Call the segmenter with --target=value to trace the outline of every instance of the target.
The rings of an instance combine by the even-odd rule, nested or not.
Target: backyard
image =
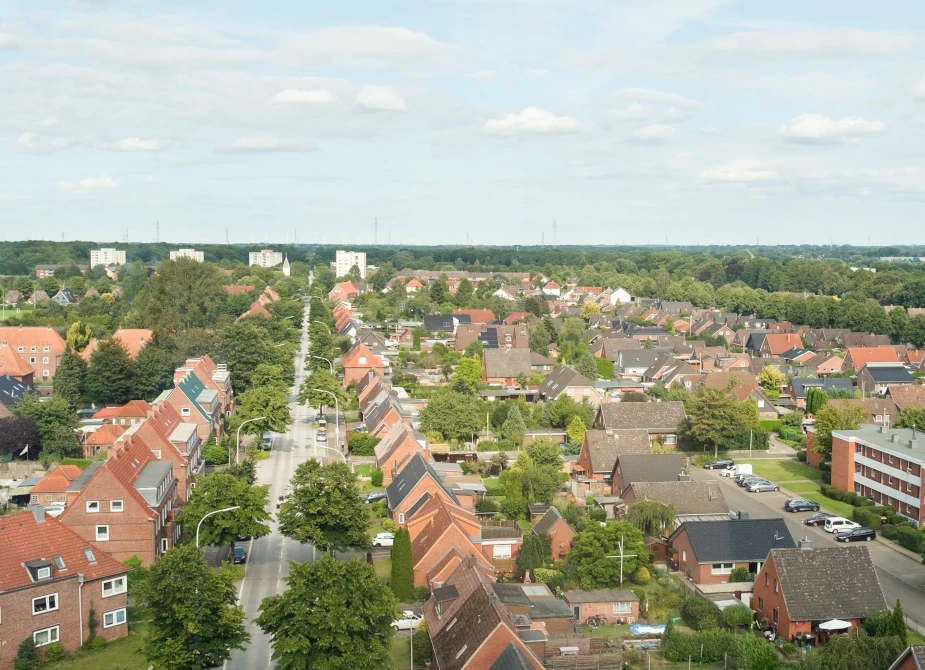
[[[130,609],[129,613],[130,625],[130,633],[127,637],[110,642],[103,650],[88,650],[76,652],[59,661],[45,665],[44,668],[71,670],[98,670],[102,668],[118,668],[122,670],[145,670],[149,667],[140,653],[144,640],[144,632],[147,624],[143,622],[131,623],[139,615]]]
[[[827,498],[821,493],[820,484],[822,475],[821,471],[806,464],[793,459],[753,459],[737,461],[737,464],[750,464],[755,474],[765,478],[779,485],[784,489],[810,501],[818,503],[828,511],[850,519],[854,508],[849,504]]]

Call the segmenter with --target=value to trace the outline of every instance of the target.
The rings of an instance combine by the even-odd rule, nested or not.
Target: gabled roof
[[[540,393],[551,399],[555,399],[569,387],[594,387],[594,382],[576,371],[571,366],[565,365],[560,365],[545,377],[539,388]]]
[[[490,309],[470,309],[468,310],[454,310],[453,314],[454,316],[467,315],[471,319],[471,323],[489,323],[495,320],[495,315]]]
[[[460,504],[453,491],[443,487],[442,481],[430,464],[425,460],[421,454],[416,454],[398,474],[386,490],[390,510],[395,510],[423,478],[430,477],[440,486],[444,489],[447,494],[455,503]]]
[[[871,378],[874,382],[884,384],[888,383],[901,384],[912,384],[914,380],[904,365],[900,363],[894,364],[889,364],[869,363],[862,368]]]
[[[366,345],[362,343],[358,343],[349,351],[344,355],[342,360],[344,367],[357,367],[380,368],[385,367],[381,358],[373,354]],[[361,356],[366,356],[366,363],[360,363],[359,360]]]
[[[32,393],[36,393],[33,389],[15,379],[8,374],[5,374],[0,377],[0,405],[6,408],[12,408],[18,406],[25,394]]]
[[[126,426],[115,424],[105,424],[88,435],[84,443],[87,445],[101,446],[114,444],[118,438],[125,432]]]
[[[424,315],[423,320],[423,326],[425,330],[432,331],[453,331],[455,320],[454,322],[455,315],[439,314],[435,314],[433,315]]]
[[[211,423],[211,417],[199,403],[198,398],[205,390],[205,385],[196,374],[186,374],[176,387],[189,399],[191,404],[194,405],[199,414],[205,419]]]
[[[651,454],[652,450],[650,438],[646,430],[636,429],[621,430],[617,433],[609,435],[603,430],[588,429],[585,434],[592,469],[592,473],[612,473],[617,458],[622,455],[631,454]]]
[[[141,350],[152,338],[154,333],[149,329],[120,329],[112,334],[111,339],[120,343],[126,351],[131,359],[136,359]],[[95,337],[79,355],[85,360],[89,360],[92,355],[99,347],[99,341]]]
[[[854,545],[842,547],[771,549],[769,560],[773,560],[790,620],[795,621],[863,618],[888,609],[874,565],[867,546]]]
[[[555,507],[550,507],[543,516],[532,528],[533,533],[537,535],[544,535],[549,533],[549,532],[556,523],[562,519],[561,515]]]
[[[661,357],[662,353],[654,350],[638,349],[640,350],[628,349],[622,349],[619,358],[619,362],[624,369],[630,367],[636,369],[642,368],[644,370],[649,368]],[[605,343],[605,350],[608,345]]]
[[[0,343],[7,343],[15,350],[20,346],[24,347],[26,354],[32,346],[36,346],[38,352],[42,352],[45,346],[49,346],[52,353],[63,354],[67,345],[63,338],[51,327],[0,326]]]
[[[268,318],[272,318],[270,313],[259,301],[253,303],[250,309],[241,315],[239,318],[257,317]]]
[[[771,355],[777,356],[793,348],[802,346],[802,340],[800,334],[788,333],[769,333],[765,338],[762,348],[768,350]]]
[[[721,487],[715,481],[686,481],[634,482],[628,487],[633,491],[636,501],[646,498],[674,507],[678,515],[724,514],[728,512],[729,508],[724,498]]]
[[[381,465],[390,458],[395,451],[401,446],[406,444],[410,446],[418,444],[412,428],[403,422],[399,422],[390,428],[388,432],[382,440],[375,446],[374,450],[377,464]]]
[[[604,425],[607,430],[619,431],[629,429],[643,429],[652,432],[674,432],[686,416],[683,403],[679,401],[664,401],[662,402],[646,402],[608,403],[601,405],[600,412]]]
[[[893,348],[888,346],[881,347],[849,347],[847,350],[846,360],[849,356],[854,368],[857,372],[864,367],[867,363],[874,362],[898,362],[899,358]]]
[[[233,295],[249,293],[255,289],[255,286],[249,285],[223,285],[223,288],[228,295]]]
[[[925,670],[925,645],[912,645],[905,650],[893,663],[887,670],[900,670],[900,668],[913,667],[917,670]],[[906,666],[906,660],[910,657],[915,666]]]
[[[825,378],[793,378],[791,382],[793,393],[795,398],[806,398],[809,388],[817,388],[827,392],[834,389],[849,391],[854,391],[854,386],[850,378],[833,378],[827,377]]]
[[[814,356],[813,352],[808,349],[797,346],[781,353],[780,357],[785,360],[791,361],[806,358],[809,360]]]
[[[892,399],[900,410],[909,407],[915,407],[925,409],[925,386],[915,385],[890,385],[887,389],[887,396]]]
[[[619,468],[622,476],[624,488],[636,482],[664,482],[677,481],[683,469],[683,460],[679,454],[627,454],[619,457],[616,464]],[[614,494],[619,495],[615,490]]]
[[[515,643],[512,642],[506,647],[490,667],[489,670],[528,670],[533,666],[528,664],[520,650]]]
[[[82,470],[77,465],[59,465],[43,477],[41,481],[33,487],[31,493],[43,493],[64,492],[73,480],[81,474]]]
[[[499,348],[497,349],[485,349],[484,354],[484,362],[487,378],[512,378],[522,374],[528,377],[532,374],[531,351],[527,348]]]
[[[698,563],[741,562],[765,561],[771,549],[794,549],[796,545],[783,518],[769,518],[714,521],[701,521],[685,523],[672,534],[672,539],[682,532],[686,532]]]
[[[32,367],[26,363],[24,359],[15,352],[9,345],[4,343],[0,345],[0,374],[16,377],[22,377],[34,373]]]

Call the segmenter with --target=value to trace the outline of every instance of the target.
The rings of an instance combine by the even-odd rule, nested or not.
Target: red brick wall
[[[203,444],[206,442],[210,435],[210,423],[194,405],[196,404],[188,399],[186,395],[179,389],[175,389],[169,396],[166,402],[172,408],[181,416],[181,420],[186,423],[195,423],[197,426],[197,432]],[[190,411],[188,416],[183,416],[181,410],[188,407]]]
[[[571,548],[571,542],[575,535],[575,533],[567,523],[563,520],[558,520],[550,530],[549,534],[551,541],[552,558],[556,560],[566,557]]]
[[[815,451],[816,442],[814,433],[808,432],[806,435],[806,444],[807,464],[819,468],[823,460],[823,455]]]
[[[775,594],[775,584],[779,578],[772,555],[759,572],[755,581],[752,602],[752,608],[756,613],[759,621],[766,619],[773,624],[774,611],[776,608],[778,619],[777,625],[779,634],[783,639],[790,640],[794,634],[810,632],[810,622],[790,622],[783,593],[778,584],[778,592]]]
[[[831,484],[844,492],[854,492],[855,452],[855,444],[846,441],[839,438],[833,437],[832,442],[832,461]]]
[[[730,580],[730,574],[712,574],[712,564],[699,564],[688,537],[687,532],[683,530],[672,540],[672,546],[678,553],[679,571],[688,575],[695,584],[721,584]],[[749,567],[749,563],[735,563],[733,567]]]
[[[612,476],[612,495],[618,497],[622,494],[624,487],[624,481],[622,473],[616,470],[615,470]]]
[[[615,623],[617,619],[623,619],[627,623],[633,623],[637,621],[639,616],[639,602],[632,602],[631,607],[631,612],[627,614],[614,614],[613,608],[614,602],[606,602],[604,603],[581,603],[577,605],[568,604],[572,607],[578,606],[580,619],[582,623],[586,622],[588,618],[593,617],[602,616],[610,623]]]
[[[440,486],[429,476],[425,476],[409,493],[398,507],[392,511],[392,517],[396,524],[405,525],[404,521],[399,522],[399,515],[405,514],[409,508],[413,506],[420,498],[424,493],[429,492],[431,496],[440,495],[447,501],[452,502],[444,489]]]

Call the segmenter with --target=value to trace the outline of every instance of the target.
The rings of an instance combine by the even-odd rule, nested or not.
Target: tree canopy
[[[269,505],[269,485],[254,486],[244,477],[239,477],[227,472],[215,472],[198,480],[188,503],[180,509],[179,522],[187,533],[195,536],[197,524],[209,512],[238,505],[240,509],[213,515],[204,521],[200,529],[200,545],[226,546],[232,544],[237,536],[263,537],[271,532],[266,522],[271,519],[265,508]]]
[[[645,544],[642,532],[630,523],[610,521],[603,525],[592,523],[574,537],[574,547],[568,555],[567,563],[575,569],[582,588],[588,590],[620,586],[621,550],[620,544],[622,540],[623,567],[623,577],[625,581],[638,568],[647,564],[651,558],[651,553]],[[608,556],[618,556],[618,558],[608,558]]]

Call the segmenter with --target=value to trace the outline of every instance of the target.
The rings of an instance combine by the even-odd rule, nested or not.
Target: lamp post
[[[220,513],[240,509],[240,506],[233,506],[227,508],[216,510],[208,513],[201,518],[197,525],[196,536],[196,544],[197,550],[199,547],[199,539],[200,529],[202,524],[204,520],[210,516]]]
[[[330,328],[328,324],[320,320],[314,319],[316,320],[312,320],[312,323],[317,323],[325,327],[330,334]]]
[[[326,361],[329,365],[332,376],[334,376],[334,368],[333,363],[330,359],[323,357],[315,355],[310,355],[310,358],[314,358]]]
[[[240,424],[237,430],[235,459],[237,463],[239,459],[240,436],[241,428],[246,424],[257,421],[266,419],[266,416],[262,416],[246,420]],[[231,455],[229,452],[229,465],[231,465]]]
[[[319,448],[332,451],[336,453],[342,460],[346,465],[349,461],[345,454],[338,449],[333,448],[326,446],[321,446],[315,445],[316,448]],[[351,471],[353,469],[351,465]]]
[[[322,392],[331,395],[335,402],[336,438],[336,445],[340,450],[339,437],[339,403],[337,397],[333,392],[324,389],[316,388],[314,390],[318,392]]]

